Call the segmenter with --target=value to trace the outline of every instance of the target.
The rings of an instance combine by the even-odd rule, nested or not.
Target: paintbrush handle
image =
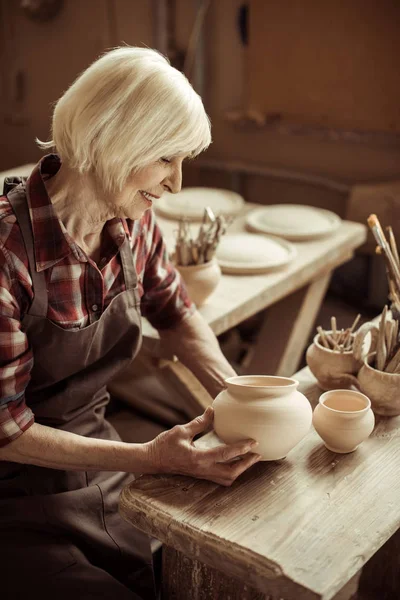
[[[379,327],[379,331],[377,347],[376,352],[376,365],[378,370],[383,371],[384,369],[387,356],[387,350],[385,340],[386,317],[387,313],[387,305],[385,305],[382,313],[380,322]]]

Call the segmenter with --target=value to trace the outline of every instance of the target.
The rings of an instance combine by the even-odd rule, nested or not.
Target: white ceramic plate
[[[239,274],[253,274],[262,273],[282,268],[292,261],[297,255],[297,251],[295,247],[287,241],[269,236],[250,233],[239,233],[237,234],[228,234],[222,238],[217,250],[216,255],[217,259],[222,271],[226,273]]]
[[[246,220],[247,227],[251,230],[279,236],[292,241],[303,241],[315,239],[331,234],[339,227],[341,220],[339,216],[332,212],[327,210],[304,205],[283,204],[281,205],[271,205],[256,209],[248,213]]]
[[[177,194],[173,194],[165,192],[161,198],[153,204],[156,212],[168,218],[177,220],[182,217],[186,217],[189,221],[201,221],[203,218],[204,210],[208,205],[217,217],[218,215],[229,216],[236,216],[241,210],[244,204],[244,199],[238,194],[229,190],[213,188],[193,187],[187,187]]]

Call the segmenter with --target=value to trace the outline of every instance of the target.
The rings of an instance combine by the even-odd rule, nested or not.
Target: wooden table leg
[[[181,553],[167,546],[163,546],[162,593],[163,600],[217,600],[227,599],[232,600],[278,600],[278,597],[269,597],[239,581],[224,574],[196,560],[192,560]]]
[[[164,545],[162,552],[162,600],[226,600],[283,600],[287,598],[293,600],[294,596],[290,592],[275,585],[271,581],[271,590],[267,593],[259,591],[236,578],[230,577],[219,571],[199,561],[185,556],[180,552],[170,547]],[[355,595],[359,574],[356,574],[332,600],[365,600]],[[306,592],[303,593],[296,591],[296,600],[309,600],[315,598],[315,594]]]
[[[359,598],[365,600],[399,600],[400,596],[400,529],[372,556],[372,557],[363,567],[359,584]]]
[[[298,370],[299,363],[310,335],[330,281],[331,271],[316,280],[273,305],[269,308],[255,345],[252,350],[250,359],[245,366],[245,374],[266,374],[284,376],[290,376]]]

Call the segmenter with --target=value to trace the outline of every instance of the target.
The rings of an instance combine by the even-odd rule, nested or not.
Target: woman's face
[[[143,168],[129,178],[127,183],[124,189],[114,197],[113,206],[114,216],[136,220],[141,218],[146,210],[152,206],[153,200],[160,198],[165,190],[173,193],[177,193],[181,190],[182,180],[182,164],[187,155],[179,155],[171,158],[162,158],[156,162]]]

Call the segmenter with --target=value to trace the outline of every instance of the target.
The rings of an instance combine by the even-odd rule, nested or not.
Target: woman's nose
[[[181,191],[182,185],[182,165],[180,164],[175,166],[164,180],[163,184],[169,191],[173,193],[177,193]]]

